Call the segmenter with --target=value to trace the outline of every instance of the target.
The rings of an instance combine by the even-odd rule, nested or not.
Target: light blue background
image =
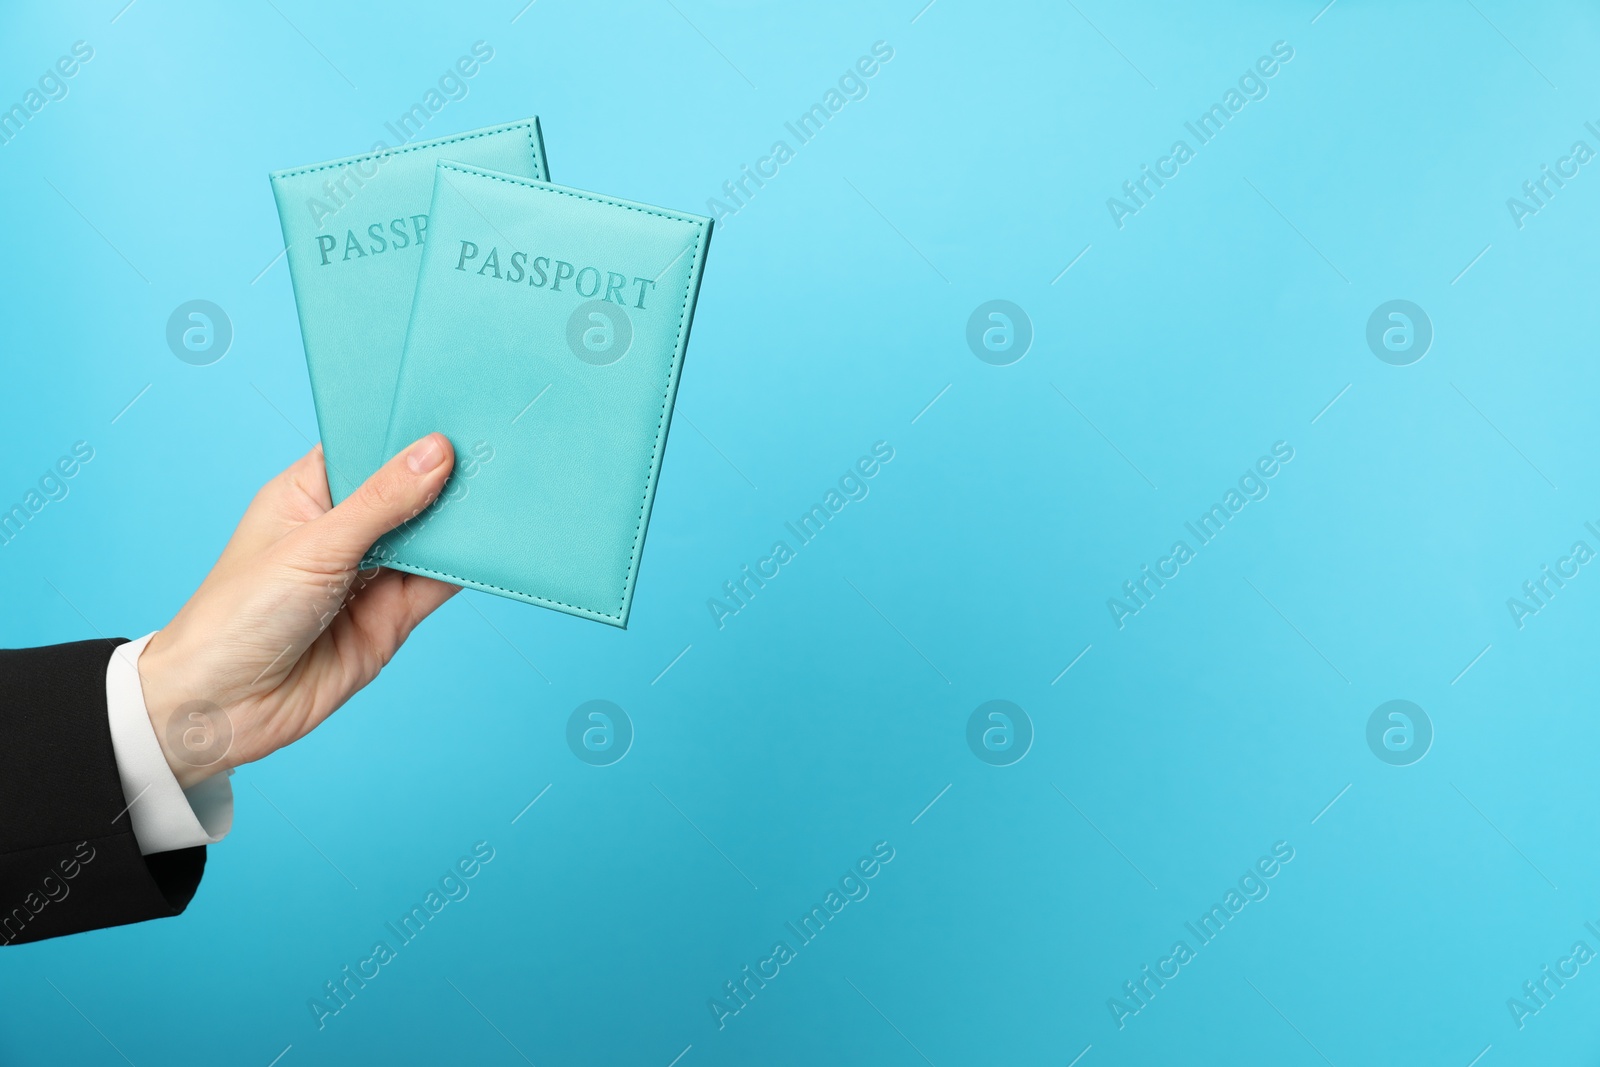
[[[870,1064],[1425,1063],[1591,1063],[1600,1045],[1600,967],[1589,965],[1519,1031],[1505,1003],[1600,921],[1595,633],[1600,583],[1588,567],[1519,632],[1504,603],[1600,519],[1593,425],[1599,178],[1592,163],[1519,231],[1504,202],[1599,120],[1592,8],[1508,2],[1161,5],[921,2],[762,7],[718,1],[383,6],[364,16],[298,0],[229,5],[113,0],[0,13],[0,101],[8,105],[80,38],[96,55],[0,154],[5,382],[0,498],[7,507],[80,438],[97,456],[0,556],[1,642],[29,645],[160,628],[201,579],[256,488],[306,449],[316,426],[267,171],[365,150],[478,39],[496,55],[425,128],[430,137],[539,114],[556,181],[697,212],[880,39],[895,57],[714,239],[628,631],[467,592],[426,623],[383,677],[304,743],[236,774],[237,820],[184,917],[15,949],[0,956],[0,1061],[9,1064],[419,1063]],[[1280,439],[1296,453],[1257,501],[1120,632],[1105,604]],[[799,557],[719,632],[705,604],[880,439],[896,457]],[[1280,39],[1295,51],[1268,88],[1120,231],[1104,204]],[[480,839],[497,858],[320,1032],[307,1004]],[[881,840],[896,859],[720,1031],[706,1003]],[[1296,858],[1122,1030],[1106,1005],[1279,840]],[[223,305],[237,333],[227,358],[202,369],[176,360],[163,339],[172,308],[197,297]],[[626,708],[638,737],[614,767],[585,766],[564,743],[567,715],[595,697]],[[1437,336],[1421,363],[1393,368],[1366,348],[1367,315],[1394,297],[1425,307]],[[990,367],[965,346],[967,315],[994,297],[1025,307],[1037,336],[1021,363]],[[1037,733],[1023,761],[996,769],[966,748],[966,717],[991,698],[1022,705]],[[1368,714],[1395,697],[1421,704],[1437,734],[1424,760],[1394,768],[1366,747]]]

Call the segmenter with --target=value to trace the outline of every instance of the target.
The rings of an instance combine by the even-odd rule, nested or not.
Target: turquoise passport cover
[[[375,545],[371,556],[386,565],[625,627],[712,226],[710,219],[450,162],[440,162],[385,451],[390,456],[432,430],[444,433],[457,449],[457,470],[438,503]]]
[[[421,252],[431,237],[428,215],[437,159],[461,160],[513,174],[543,179],[548,175],[538,119],[529,120],[271,174],[293,286],[332,498],[338,503],[380,465]]]

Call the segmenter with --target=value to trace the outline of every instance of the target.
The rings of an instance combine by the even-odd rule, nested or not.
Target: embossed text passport
[[[626,625],[712,226],[706,218],[451,162],[440,162],[384,454],[389,457],[429,431],[443,432],[457,448],[456,480],[432,507],[379,542],[370,557],[386,566],[426,575],[616,625]]]

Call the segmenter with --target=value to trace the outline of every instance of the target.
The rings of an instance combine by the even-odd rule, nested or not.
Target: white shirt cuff
[[[227,774],[217,774],[184,791],[165,760],[147,711],[136,663],[153,634],[115,648],[106,669],[106,686],[110,733],[129,818],[142,855],[216,843],[230,831],[233,817],[233,794]]]

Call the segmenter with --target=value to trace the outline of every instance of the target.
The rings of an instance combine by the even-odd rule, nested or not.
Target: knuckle
[[[382,513],[392,512],[403,503],[403,492],[395,479],[380,474],[370,480],[361,487],[362,505],[369,510]]]

